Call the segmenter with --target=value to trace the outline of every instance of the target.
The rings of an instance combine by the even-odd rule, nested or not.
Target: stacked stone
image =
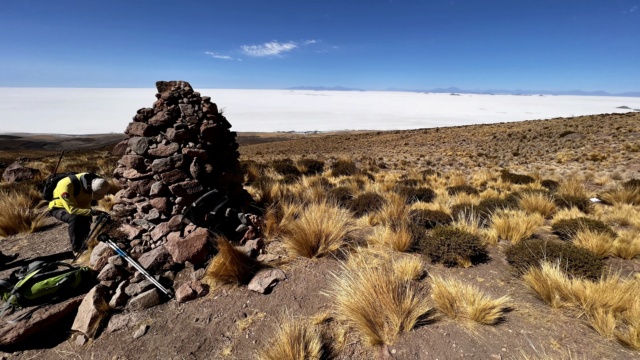
[[[231,125],[209,98],[194,91],[190,84],[184,81],[158,81],[156,85],[158,92],[152,108],[139,109],[125,132],[129,138],[115,147],[114,152],[123,155],[113,175],[123,189],[116,194],[113,211],[124,224],[122,228],[131,239],[155,248],[165,243],[168,236],[177,237],[182,226],[182,214],[184,209],[207,191],[214,189],[227,193],[232,201],[231,206],[241,209],[247,205],[251,197],[242,187],[243,177],[239,162],[239,155],[235,132],[230,131]],[[150,248],[138,248],[135,252],[142,253]]]

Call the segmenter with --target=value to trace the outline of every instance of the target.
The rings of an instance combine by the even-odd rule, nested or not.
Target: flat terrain
[[[467,268],[449,268],[424,260],[426,273],[455,278],[478,287],[492,297],[509,296],[513,305],[500,324],[491,326],[462,324],[441,314],[434,314],[429,321],[404,334],[384,351],[366,344],[356,332],[330,317],[332,300],[326,293],[334,275],[340,268],[339,254],[316,259],[290,258],[280,264],[288,277],[267,296],[251,292],[244,286],[219,286],[203,298],[183,304],[171,302],[140,312],[112,315],[127,321],[116,331],[105,330],[97,338],[82,346],[60,333],[44,344],[37,338],[27,346],[2,355],[10,359],[253,359],[259,350],[269,346],[278,322],[285,317],[304,318],[327,318],[318,325],[341,340],[334,340],[335,359],[371,359],[382,358],[405,359],[640,359],[640,353],[599,335],[582,320],[547,306],[514,273],[503,255],[504,241],[488,248],[490,261]],[[412,174],[427,170],[447,176],[470,177],[482,171],[498,171],[503,169],[540,178],[560,180],[572,174],[580,176],[589,195],[596,196],[617,182],[640,178],[640,112],[470,126],[399,131],[370,131],[304,134],[288,133],[238,133],[241,159],[259,162],[287,159],[313,158],[329,163],[346,158],[355,161],[359,168],[384,173]],[[61,149],[82,151],[110,146],[121,139],[122,135],[80,137],[20,136],[0,136],[0,162],[6,166],[17,157],[53,157]],[[51,226],[40,232],[15,235],[0,240],[0,251],[20,253],[20,258],[0,271],[2,278],[18,266],[36,257],[51,256],[66,257],[69,249],[65,226],[52,220]],[[626,279],[640,275],[640,257],[630,260],[606,259],[610,272],[620,272]],[[429,297],[429,276],[417,281],[421,295]],[[150,326],[146,335],[134,340],[133,333],[144,324]],[[268,251],[279,255],[283,247],[276,241],[269,243]],[[188,278],[193,270],[187,268],[177,277],[176,284]],[[549,237],[549,221],[534,236]]]

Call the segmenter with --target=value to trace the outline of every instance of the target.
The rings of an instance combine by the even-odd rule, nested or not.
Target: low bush
[[[386,201],[380,194],[373,192],[365,192],[351,199],[348,203],[348,208],[353,212],[356,217],[360,217],[367,214],[380,210]]]
[[[622,184],[623,187],[627,189],[640,189],[640,179],[630,179]]]
[[[425,254],[435,263],[443,263],[446,267],[466,266],[483,262],[488,260],[488,254],[486,248],[479,237],[468,232],[447,226],[440,226],[432,230],[419,244],[421,250]]]
[[[322,161],[314,159],[305,158],[298,160],[297,164],[301,171],[305,175],[312,175],[319,174],[323,172],[325,163]]]
[[[552,262],[559,261],[561,268],[573,277],[582,277],[592,279],[597,279],[602,275],[605,268],[605,262],[601,257],[597,256],[585,249],[580,248],[569,242],[551,241],[536,239],[519,242],[508,247],[505,251],[506,258],[508,262],[518,273],[523,274],[531,268],[538,268],[543,261]]]
[[[554,199],[555,204],[560,208],[569,208],[574,207],[585,213],[589,213],[592,208],[592,204],[589,198],[581,196],[567,195],[557,195]]]
[[[344,208],[348,208],[350,203],[354,196],[354,192],[350,187],[344,186],[340,186],[335,188],[331,189],[327,192],[327,198],[328,200],[337,204]]]
[[[533,177],[526,175],[517,174],[504,170],[501,173],[501,179],[506,182],[508,182],[514,184],[524,185],[529,184],[534,182],[535,180]]]
[[[358,170],[356,165],[354,161],[346,159],[340,159],[331,165],[331,176],[335,177],[344,176],[349,176],[357,174]]]
[[[614,238],[617,236],[616,232],[612,230],[610,226],[601,221],[585,217],[581,217],[577,218],[560,220],[552,224],[552,231],[558,235],[561,239],[566,240],[570,239],[581,230],[588,230],[594,232],[606,234]]]
[[[434,200],[436,196],[435,192],[431,189],[426,187],[416,187],[400,186],[395,188],[395,191],[406,199],[406,203],[410,204],[418,202],[418,201],[428,203]]]
[[[276,160],[271,163],[271,167],[278,173],[282,175],[293,175],[297,176],[301,175],[301,174],[297,167],[296,167],[291,159],[283,159],[281,160]]]
[[[423,228],[430,229],[434,228],[439,225],[447,225],[451,223],[453,219],[450,215],[442,211],[437,210],[419,209],[415,209],[410,211],[409,216],[410,220],[415,224]]]
[[[446,189],[449,195],[455,195],[459,193],[464,193],[470,195],[478,195],[479,191],[475,188],[469,185],[457,185],[459,186],[455,186],[447,187]]]
[[[551,192],[555,192],[558,188],[560,185],[560,183],[556,181],[549,179],[544,179],[546,180],[542,180],[540,184]]]

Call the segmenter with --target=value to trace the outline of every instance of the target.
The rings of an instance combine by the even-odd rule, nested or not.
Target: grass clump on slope
[[[421,241],[420,246],[422,252],[428,256],[435,263],[442,263],[448,267],[462,266],[466,267],[486,261],[489,257],[485,246],[479,237],[473,234],[460,229],[448,226],[441,226],[435,228]]]

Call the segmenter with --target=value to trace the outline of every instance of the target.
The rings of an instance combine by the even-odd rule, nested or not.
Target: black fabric
[[[58,208],[50,210],[50,214],[57,219],[68,224],[68,232],[73,251],[78,252],[82,249],[84,241],[85,241],[90,231],[91,223],[91,216],[84,216],[71,214],[66,211],[66,209]]]

